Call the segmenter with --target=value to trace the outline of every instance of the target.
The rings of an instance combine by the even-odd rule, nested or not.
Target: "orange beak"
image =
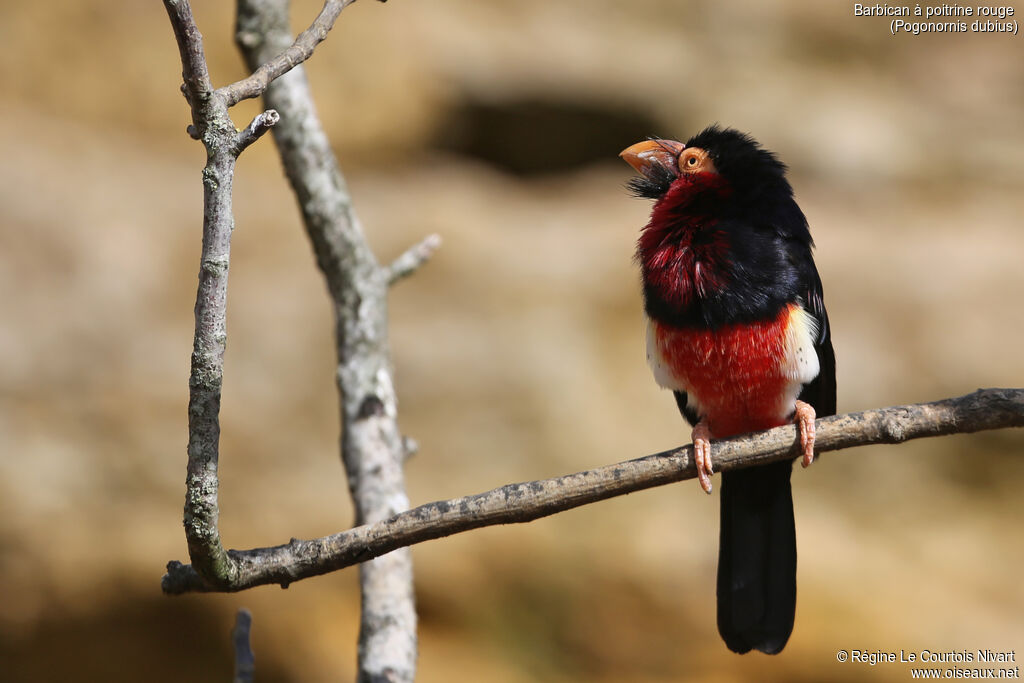
[[[679,175],[678,160],[680,155],[686,145],[675,140],[655,139],[637,143],[623,150],[619,156],[639,173],[647,177],[652,177],[653,167],[657,166],[670,171],[675,177]]]

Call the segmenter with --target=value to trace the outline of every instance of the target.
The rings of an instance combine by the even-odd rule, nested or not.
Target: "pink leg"
[[[801,446],[803,453],[802,462],[802,466],[806,468],[814,461],[815,426],[816,412],[811,405],[805,402],[797,400],[795,407],[795,413],[794,422],[796,423],[800,439]]]
[[[711,434],[706,422],[703,418],[692,430],[691,438],[693,443],[693,450],[699,483],[702,488],[706,493],[710,494],[712,490],[710,476],[713,472],[710,445]]]

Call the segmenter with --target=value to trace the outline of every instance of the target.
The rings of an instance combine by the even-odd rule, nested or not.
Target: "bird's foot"
[[[713,472],[713,466],[711,456],[710,443],[711,433],[705,421],[701,420],[693,429],[691,435],[695,463],[697,471],[697,476],[701,487],[706,493],[710,494],[712,490],[710,476]]]
[[[794,421],[797,427],[802,451],[802,466],[806,469],[814,460],[815,428],[816,411],[809,403],[797,400],[795,406]]]

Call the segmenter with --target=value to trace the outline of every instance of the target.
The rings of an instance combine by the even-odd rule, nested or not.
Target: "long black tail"
[[[793,629],[796,598],[796,538],[790,479],[792,462],[780,462],[722,474],[720,546],[717,585],[718,631],[731,651],[742,653],[755,649],[775,655],[783,649]]]

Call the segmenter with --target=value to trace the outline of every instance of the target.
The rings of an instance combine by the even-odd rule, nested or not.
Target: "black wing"
[[[799,399],[813,406],[818,417],[834,415],[836,411],[836,396],[835,359],[828,317],[823,298],[823,289],[820,277],[808,250],[804,263],[803,274],[806,310],[815,317],[820,331],[814,345],[819,359],[820,370],[816,378],[802,388]]]
[[[692,408],[687,406],[688,397],[686,393],[682,391],[673,391],[674,396],[675,398],[680,412],[689,423],[694,427],[699,421],[699,416]]]

